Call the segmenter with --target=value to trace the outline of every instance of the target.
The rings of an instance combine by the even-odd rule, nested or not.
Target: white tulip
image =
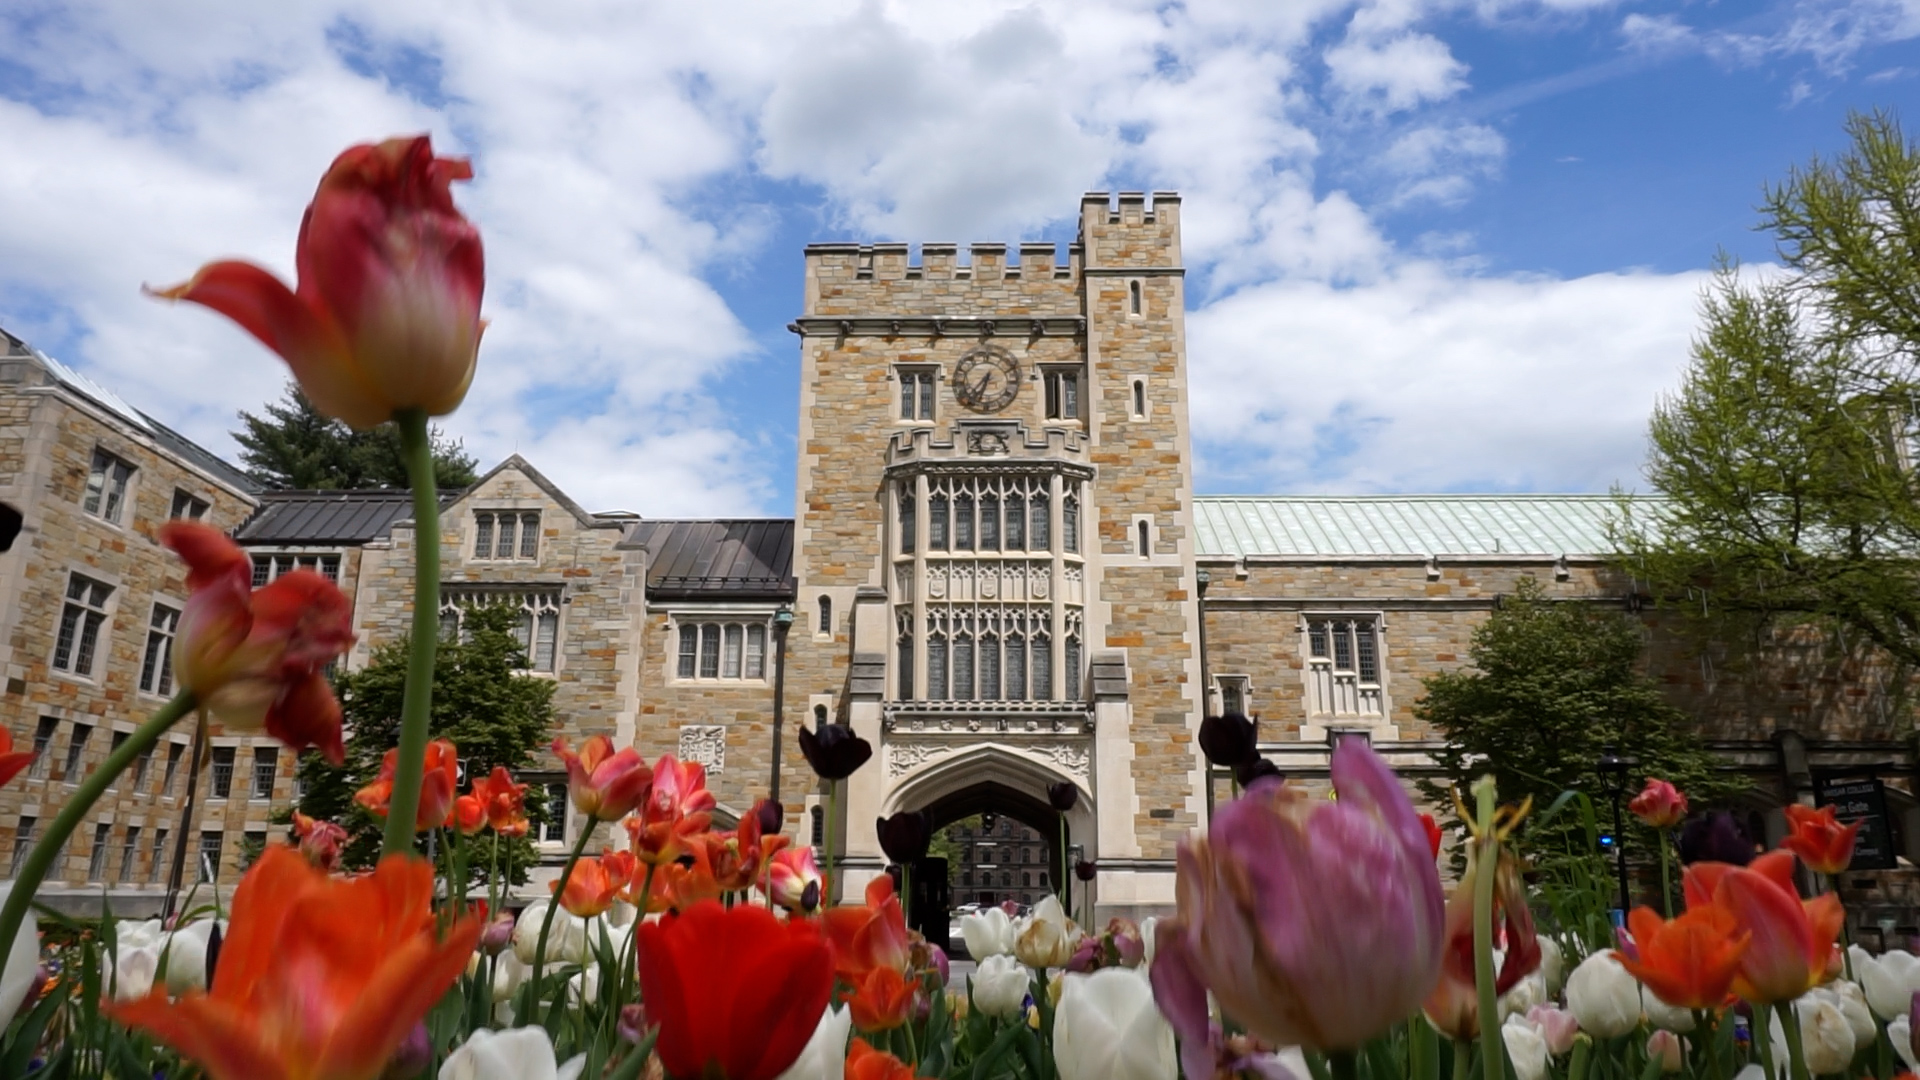
[[[19,1009],[30,991],[37,976],[39,964],[39,943],[37,919],[29,906],[0,970],[0,1026],[8,1023]],[[11,883],[0,884],[0,905],[3,905],[12,888]]]
[[[1681,1034],[1693,1032],[1695,1025],[1695,1016],[1690,1010],[1669,1005],[1642,987],[1643,1011],[1650,1025],[1658,1029]]]
[[[1816,991],[1803,996],[1792,1004],[1800,1028],[1802,1051],[1808,1071],[1813,1074],[1842,1073],[1851,1062],[1856,1048],[1852,1028],[1833,999],[1824,993]],[[1770,1032],[1776,1063],[1789,1062],[1789,1049],[1777,1010],[1770,1013]]]
[[[1754,1063],[1744,1067],[1735,1075],[1734,1080],[1766,1080],[1766,1073],[1761,1065]]]
[[[1539,935],[1537,940],[1541,955],[1539,970],[1546,984],[1547,997],[1551,998],[1559,994],[1564,987],[1566,975],[1564,953],[1557,940],[1549,936]]]
[[[844,1080],[845,1064],[851,1024],[851,1010],[844,1006],[836,1008],[830,1005],[823,1014],[812,1036],[795,1061],[775,1080]]]
[[[582,970],[569,977],[567,985],[567,1000],[570,1005],[579,1006],[583,1001],[597,1000],[599,988],[598,964],[589,964]]]
[[[1107,968],[1086,975],[1074,974],[1066,977],[1054,1018],[1054,1060],[1062,1080],[1176,1080],[1179,1074],[1172,1029],[1156,1008],[1149,980],[1135,969]]]
[[[526,979],[530,969],[529,965],[521,961],[514,950],[504,950],[495,958],[492,976],[492,1000],[496,1003],[508,1002]]]
[[[115,929],[116,943],[122,947],[158,947],[167,935],[164,925],[160,919],[136,920],[116,920]]]
[[[1159,916],[1150,916],[1139,924],[1139,928],[1143,945],[1143,958],[1140,970],[1150,970],[1155,954],[1155,935]]]
[[[996,906],[960,917],[960,927],[968,955],[978,963],[992,956],[1012,953],[1015,941],[1012,918],[1002,909]]]
[[[1523,1016],[1510,1016],[1502,1026],[1501,1031],[1508,1055],[1513,1065],[1517,1080],[1547,1080],[1549,1055],[1548,1048],[1543,1032]]]
[[[1538,970],[1524,977],[1498,1000],[1500,1016],[1523,1015],[1535,1006],[1546,1003],[1549,999],[1546,977]]]
[[[972,1005],[984,1014],[1002,1020],[1011,1020],[1019,1015],[1025,998],[1029,991],[1031,974],[1027,968],[1011,955],[999,954],[980,962],[972,978],[971,987]]]
[[[553,1046],[545,1030],[538,1026],[497,1032],[482,1028],[474,1031],[467,1041],[448,1057],[437,1074],[438,1080],[577,1080],[585,1066],[585,1054],[576,1057],[557,1067]]]
[[[1050,895],[1034,906],[1031,914],[1015,922],[1014,955],[1029,966],[1039,970],[1064,966],[1072,957],[1082,935],[1080,929],[1068,918],[1057,897]]]
[[[1831,998],[1851,1028],[1857,1046],[1873,1043],[1877,1035],[1878,1028],[1862,988],[1859,984],[1842,979],[1837,979],[1818,991]]]
[[[562,910],[557,912],[549,931],[545,958],[548,963],[584,963],[588,955],[589,921]],[[550,900],[537,900],[527,906],[516,923],[513,935],[513,948],[523,962],[531,964],[535,958],[538,941]]]
[[[216,924],[215,920],[199,920],[178,928],[166,935],[162,956],[166,972],[165,978],[168,992],[176,996],[192,990],[208,990],[207,957],[211,937]],[[227,926],[223,919],[217,924],[224,937]]]
[[[1902,950],[1891,950],[1875,958],[1856,945],[1849,948],[1849,957],[1856,977],[1873,1012],[1886,1021],[1908,1014],[1914,993],[1920,992],[1920,957]]]
[[[1569,976],[1566,989],[1568,1007],[1584,1030],[1595,1038],[1618,1037],[1634,1030],[1640,1023],[1643,1006],[1638,981],[1614,958],[1608,949],[1590,954]]]
[[[102,974],[111,985],[113,1001],[126,1002],[145,997],[151,992],[158,972],[160,949],[157,944],[129,946],[121,943],[114,957],[102,957],[107,969]]]
[[[1887,1036],[1897,1054],[1909,1070],[1920,1069],[1920,1056],[1916,1055],[1912,1044],[1910,1018],[1904,1014],[1889,1022],[1886,1027]]]

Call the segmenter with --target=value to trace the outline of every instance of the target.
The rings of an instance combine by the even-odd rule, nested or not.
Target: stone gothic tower
[[[799,618],[790,641],[786,710],[808,721],[847,722],[876,746],[876,760],[849,780],[834,827],[847,889],[885,866],[873,824],[877,816],[925,808],[941,823],[988,810],[1055,833],[1047,786],[1069,781],[1077,790],[1068,843],[1078,857],[1097,861],[1096,899],[1103,915],[1170,906],[1174,841],[1200,823],[1205,790],[1194,737],[1201,711],[1178,196],[1092,193],[1082,199],[1080,237],[1060,260],[1054,244],[973,245],[963,265],[953,244],[924,244],[916,266],[906,244],[817,244],[807,248],[804,313],[791,327],[802,337],[800,447],[794,562]]]

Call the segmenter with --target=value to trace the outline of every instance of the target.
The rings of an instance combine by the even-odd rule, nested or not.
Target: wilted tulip
[[[823,779],[834,781],[844,779],[860,768],[872,756],[872,746],[868,741],[856,735],[850,727],[838,724],[822,722],[816,732],[801,725],[797,735],[802,753],[816,774]]]
[[[437,1080],[575,1080],[585,1068],[585,1055],[578,1055],[563,1066],[557,1066],[553,1045],[544,1028],[531,1026],[496,1032],[483,1028],[474,1030],[468,1040],[447,1058],[437,1075]]]
[[[960,927],[969,957],[978,962],[993,956],[1012,953],[1015,940],[1013,920],[1002,908],[996,906],[982,909],[976,913],[961,916]]]
[[[1078,796],[1078,788],[1071,782],[1064,781],[1048,784],[1047,789],[1049,802],[1053,809],[1060,813],[1066,813],[1074,809]]]
[[[972,1005],[986,1015],[1010,1021],[1019,1015],[1030,987],[1031,971],[1009,954],[995,954],[980,960],[971,981]]]
[[[1500,1030],[1508,1056],[1513,1065],[1517,1080],[1546,1080],[1548,1075],[1549,1049],[1543,1032],[1535,1023],[1522,1016],[1512,1016],[1507,1018]]]
[[[1646,826],[1656,829],[1669,829],[1681,823],[1687,815],[1688,805],[1686,798],[1674,785],[1664,780],[1649,778],[1643,791],[1634,797],[1629,804],[1629,810]]]
[[[1162,1008],[1169,1016],[1205,1016],[1205,992],[1211,991],[1227,1016],[1270,1045],[1300,1045],[1322,1050],[1352,1050],[1413,1012],[1438,979],[1443,938],[1443,901],[1437,870],[1421,824],[1398,780],[1375,753],[1358,740],[1345,740],[1332,752],[1331,773],[1338,801],[1316,801],[1281,783],[1263,780],[1217,812],[1206,838],[1179,846],[1179,915],[1157,924],[1151,976]]]
[[[284,359],[316,409],[359,430],[371,429],[405,408],[442,416],[459,406],[471,380],[483,325],[479,313],[484,277],[480,234],[452,203],[450,184],[473,176],[465,159],[436,158],[426,135],[351,147],[340,155],[325,174],[302,223],[296,249],[297,287],[291,291],[271,273],[249,262],[225,261],[207,264],[185,284],[151,293],[159,298],[197,302],[226,315]]]
[[[876,826],[883,851],[891,862],[909,867],[925,856],[929,847],[933,830],[930,816],[924,811],[901,811],[889,817],[876,819]]]
[[[318,821],[296,810],[292,817],[292,825],[299,849],[316,868],[332,873],[338,868],[348,836],[344,828],[332,822]]]
[[[1507,995],[1538,967],[1541,956],[1516,856],[1503,850],[1495,867],[1488,869],[1479,858],[1472,859],[1445,907],[1445,942],[1440,977],[1423,1008],[1436,1028],[1456,1039],[1471,1038],[1480,1032],[1474,953],[1474,920],[1475,886],[1480,874],[1491,872],[1495,875],[1493,925],[1509,945],[1497,958],[1494,989],[1497,995]],[[1515,1011],[1522,1011],[1536,1001],[1524,1000],[1513,1003]],[[1537,985],[1544,996],[1544,978]]]
[[[189,521],[170,521],[159,529],[158,540],[178,554],[188,567],[189,594],[173,645],[173,663],[181,685],[231,732],[264,731],[297,752],[312,746],[336,766],[344,761],[340,707],[325,676],[325,667],[352,644],[351,605],[335,584],[313,571],[296,570],[256,590],[252,588],[252,560],[228,536],[209,526]]]
[[[1152,987],[1141,973],[1122,968],[1108,968],[1086,975],[1069,975],[1064,978],[1053,1026],[1054,1059],[1061,1080],[1175,1080],[1179,1075],[1173,1031],[1155,1005]]]
[[[1754,843],[1732,814],[1722,811],[1713,811],[1687,821],[1680,831],[1677,848],[1680,860],[1684,865],[1699,862],[1715,862],[1741,866],[1747,865],[1754,859]]]
[[[1203,719],[1198,737],[1201,748],[1210,763],[1215,767],[1233,769],[1251,761],[1258,755],[1256,723],[1240,713],[1229,713],[1221,716],[1210,716]]]
[[[453,743],[443,738],[429,741],[425,751],[422,782],[419,791],[415,828],[419,833],[447,824],[454,803],[458,772],[458,753]],[[378,816],[387,817],[397,771],[398,748],[386,751],[378,778],[357,791],[353,801]]]
[[[1850,864],[1857,835],[1865,823],[1865,818],[1845,826],[1838,822],[1836,809],[1830,805],[1815,809],[1798,804],[1789,804],[1783,809],[1789,824],[1789,833],[1781,842],[1781,847],[1794,853],[1813,871],[1830,876],[1845,871]]]
[[[1072,957],[1079,944],[1082,932],[1067,916],[1057,897],[1048,895],[1034,906],[1030,915],[1019,920],[1014,927],[1014,955],[1022,962],[1038,970],[1065,966]]]
[[[1566,988],[1567,1005],[1582,1030],[1598,1039],[1621,1037],[1639,1026],[1643,1011],[1640,984],[1610,951],[1596,951],[1588,956],[1569,976]]]
[[[564,762],[568,775],[570,799],[576,810],[594,820],[615,821],[627,815],[647,798],[653,772],[631,746],[615,751],[610,737],[596,734],[586,741],[578,754],[573,753],[563,736],[552,743],[552,751]]]

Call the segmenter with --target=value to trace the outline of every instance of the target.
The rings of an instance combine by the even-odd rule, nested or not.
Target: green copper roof
[[[1607,523],[1620,515],[1612,495],[1412,495],[1330,496],[1200,496],[1195,499],[1196,550],[1201,558],[1295,557],[1598,556],[1612,552]]]

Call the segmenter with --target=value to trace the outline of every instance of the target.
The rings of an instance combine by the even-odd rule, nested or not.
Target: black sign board
[[[1897,864],[1882,780],[1868,777],[1821,776],[1815,782],[1815,806],[1833,806],[1839,821],[1845,826],[1863,820],[1864,824],[1856,838],[1850,871],[1894,869]]]

